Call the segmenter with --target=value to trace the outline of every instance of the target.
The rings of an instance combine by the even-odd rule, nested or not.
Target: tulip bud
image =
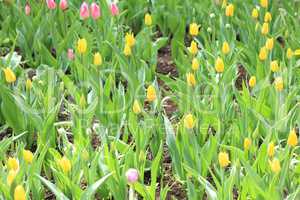
[[[25,8],[25,13],[28,17],[29,16],[31,11],[31,7],[30,7],[29,3],[26,3]]]
[[[264,22],[261,30],[261,32],[264,36],[265,35],[269,33],[269,24],[265,22],[265,24]]]
[[[226,167],[230,164],[229,156],[227,152],[220,152],[218,156],[219,163],[221,167],[225,168]]]
[[[197,36],[199,32],[199,26],[195,23],[191,23],[193,24],[190,24],[189,28],[189,32],[191,36]]]
[[[274,39],[272,38],[268,38],[265,45],[268,50],[272,50],[274,46]]]
[[[94,54],[94,57],[93,64],[99,66],[102,64],[102,58],[100,53],[98,52]]]
[[[268,0],[260,0],[260,3],[261,7],[266,8],[268,7]]]
[[[75,55],[74,57],[74,50],[72,49],[68,49],[67,56],[70,61],[74,59]]]
[[[135,169],[131,168],[129,169],[128,169],[125,175],[127,179],[127,181],[129,184],[133,184],[137,182],[139,177],[138,171]]]
[[[139,114],[141,112],[141,108],[139,102],[136,100],[134,100],[133,108],[133,112],[136,114]]]
[[[230,52],[230,48],[229,44],[225,41],[224,43],[223,41],[222,50],[223,54],[225,54],[225,55],[229,53]]]
[[[259,13],[258,9],[254,8],[252,11],[252,18],[257,19],[259,15]]]
[[[112,16],[115,16],[119,14],[119,10],[117,5],[115,3],[111,3],[110,8]]]
[[[244,148],[245,150],[249,150],[252,143],[250,138],[245,138],[244,141]]]
[[[189,50],[192,55],[196,55],[198,52],[198,47],[196,42],[194,41],[192,41],[190,46],[189,49]]]
[[[13,71],[9,68],[5,68],[4,70],[3,68],[5,77],[7,83],[14,83],[16,81],[16,77]]]
[[[52,10],[56,8],[56,5],[55,0],[46,0],[47,6],[48,8]]]
[[[225,13],[227,17],[232,17],[234,13],[234,5],[233,4],[229,4],[226,8]]]
[[[256,84],[256,77],[255,76],[251,76],[249,80],[249,85],[252,89]]]
[[[271,161],[269,161],[269,162],[272,172],[276,173],[276,174],[280,172],[281,169],[280,162],[277,158],[275,158]]]
[[[67,0],[60,0],[60,4],[59,5],[61,10],[66,10],[68,8],[68,4]]]
[[[194,74],[190,73],[187,73],[186,75],[187,83],[188,85],[193,87],[194,86],[196,85],[196,82]]]
[[[33,160],[34,156],[32,152],[28,150],[23,150],[23,159],[24,159],[26,163],[31,164]]]
[[[194,71],[198,70],[200,65],[199,66],[199,62],[197,58],[193,58],[192,63],[192,68]]]
[[[278,92],[282,91],[284,87],[284,85],[282,77],[276,77],[274,82],[275,88]]]
[[[286,54],[288,59],[291,59],[293,57],[294,53],[290,47],[289,49],[288,47],[287,52]]]
[[[85,2],[84,1],[81,5],[80,10],[80,15],[81,19],[85,20],[85,19],[89,18],[89,14],[90,16],[89,11],[88,4]]]
[[[28,80],[27,78],[25,87],[27,91],[30,91],[32,87],[32,82],[29,78]]]
[[[135,38],[133,34],[134,33],[126,33],[125,38],[125,44],[126,44],[130,47],[134,46],[135,44]]]
[[[19,185],[15,188],[14,193],[14,200],[26,200],[26,194],[25,190],[22,185]]]
[[[278,62],[279,61],[275,60],[270,63],[270,67],[272,72],[278,72],[279,71],[279,67]]]
[[[145,25],[150,26],[152,25],[152,17],[148,12],[145,16],[144,23],[145,21]]]
[[[270,12],[266,12],[265,16],[264,17],[264,21],[266,22],[270,22],[272,20],[272,16]]]
[[[156,91],[154,86],[153,85],[149,85],[147,89],[147,100],[150,102],[154,101],[156,98]]]
[[[7,167],[9,170],[13,170],[17,171],[19,168],[19,161],[15,158],[9,157],[7,161]]]
[[[262,61],[266,60],[268,55],[268,51],[266,47],[262,47],[260,50],[259,55],[259,59]]]
[[[13,170],[9,170],[7,177],[7,183],[9,187],[13,182],[17,174],[17,171]]]
[[[127,44],[126,43],[123,51],[123,52],[126,57],[127,55],[127,57],[132,55],[131,47]]]
[[[81,38],[83,39],[79,39],[77,43],[77,49],[80,54],[84,54],[87,50],[87,42],[85,38]]]
[[[217,73],[223,73],[224,71],[224,63],[222,59],[218,57],[215,62],[215,69]]]
[[[90,7],[91,15],[94,20],[96,20],[101,16],[101,12],[99,6],[98,7],[97,3],[93,2]]]
[[[292,147],[295,147],[297,145],[298,141],[298,136],[297,138],[296,130],[294,129],[292,129],[288,137],[287,144]]]
[[[71,164],[70,160],[65,157],[61,158],[58,162],[59,166],[60,166],[64,173],[68,173],[71,169]]]
[[[268,145],[267,152],[269,157],[273,157],[275,153],[275,147],[273,142],[270,142]]]
[[[196,121],[193,115],[191,114],[187,114],[184,118],[184,125],[187,129],[191,129],[194,128],[195,124],[196,124],[195,121]]]

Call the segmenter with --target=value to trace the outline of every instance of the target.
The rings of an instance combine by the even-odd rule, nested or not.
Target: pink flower
[[[126,175],[127,180],[129,184],[133,184],[133,183],[137,182],[139,175],[137,170],[132,168],[128,169],[125,175]]]
[[[60,4],[59,5],[62,11],[63,10],[64,10],[68,8],[68,4],[67,0],[60,0]]]
[[[74,58],[74,50],[72,49],[68,49],[67,55],[69,60],[73,60]]]
[[[111,13],[114,17],[115,16],[119,14],[119,10],[116,4],[115,3],[111,3],[110,10],[111,8]]]
[[[55,0],[46,0],[47,5],[49,9],[55,9],[56,7],[56,5]]]
[[[80,16],[83,20],[88,18],[89,16],[89,11],[88,4],[85,2],[83,2],[80,8]]]
[[[28,17],[30,15],[31,9],[30,5],[27,3],[26,2],[25,9],[25,13]]]
[[[90,7],[91,14],[93,19],[95,20],[99,18],[101,14],[99,6],[97,5],[98,4],[93,2]]]

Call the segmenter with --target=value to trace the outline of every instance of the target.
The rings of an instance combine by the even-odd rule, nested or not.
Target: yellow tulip
[[[198,70],[200,65],[198,59],[197,58],[193,58],[192,63],[192,68],[194,71]]]
[[[22,185],[19,185],[15,188],[14,193],[14,200],[26,200],[26,194],[25,190]]]
[[[256,84],[256,77],[255,76],[251,76],[249,80],[249,85],[252,89]]]
[[[266,12],[265,16],[264,17],[264,21],[266,22],[270,22],[272,20],[272,16],[270,12]]]
[[[127,44],[126,43],[123,51],[123,52],[126,57],[127,55],[127,57],[132,55],[131,47]]]
[[[228,17],[232,17],[234,13],[234,5],[232,4],[228,4],[230,5],[226,6],[225,13],[226,16]]]
[[[277,158],[275,158],[271,161],[269,161],[269,162],[272,172],[277,173],[279,173],[281,169],[280,162]]]
[[[249,150],[252,143],[251,139],[249,138],[245,138],[244,141],[244,148],[245,150]]]
[[[87,49],[87,42],[85,38],[81,38],[83,39],[79,39],[77,42],[77,49],[80,54],[82,54],[86,53]]]
[[[150,26],[152,25],[152,17],[148,12],[145,16],[144,22],[145,20],[145,25]]]
[[[224,71],[224,63],[222,59],[218,57],[215,62],[215,69],[217,73],[223,73]]]
[[[127,46],[131,47],[135,45],[135,38],[133,34],[134,33],[126,33],[125,38],[125,44],[128,44],[125,46],[129,45]]]
[[[187,84],[190,86],[195,86],[196,84],[196,82],[194,74],[190,73],[188,73],[186,74]]]
[[[7,161],[7,166],[9,170],[13,170],[17,171],[19,168],[19,161],[15,158],[9,157]]]
[[[278,72],[279,71],[279,67],[278,62],[279,61],[275,60],[270,63],[270,67],[272,72]]]
[[[273,38],[269,38],[266,40],[266,44],[265,45],[268,50],[272,50],[274,46],[274,39]]]
[[[298,49],[294,51],[294,55],[297,56],[299,56],[300,54],[300,49]]]
[[[25,87],[27,91],[31,90],[32,86],[32,81],[29,79],[27,79],[26,82]]]
[[[190,24],[189,28],[189,32],[191,36],[197,36],[199,32],[199,26],[195,23],[191,23],[193,24]]]
[[[139,114],[141,112],[141,108],[139,102],[136,100],[134,100],[133,108],[133,112],[136,114]]]
[[[298,138],[296,132],[296,130],[294,129],[292,129],[288,137],[288,138],[287,142],[289,146],[294,147],[296,146],[298,142]]]
[[[286,54],[288,59],[291,59],[293,57],[294,53],[290,47],[289,49],[288,47],[287,52]]]
[[[260,0],[260,3],[261,7],[266,8],[268,7],[268,0]]]
[[[14,83],[16,81],[16,77],[13,71],[9,68],[5,68],[4,70],[3,68],[5,77],[7,83]]]
[[[275,153],[275,147],[273,142],[270,142],[268,145],[267,152],[269,157],[273,157]]]
[[[262,61],[266,60],[268,55],[268,51],[266,47],[262,47],[260,50],[259,55],[259,59]]]
[[[222,50],[223,54],[225,54],[225,55],[229,53],[230,52],[230,48],[229,44],[225,41],[224,43],[223,41]]]
[[[195,119],[193,115],[191,114],[187,114],[184,118],[184,125],[187,129],[191,129],[194,128],[195,124]]]
[[[99,66],[102,64],[102,57],[100,53],[98,52],[94,54],[93,64]]]
[[[284,85],[282,77],[276,77],[274,82],[275,88],[276,90],[280,92],[281,91],[283,90],[284,86]]]
[[[17,171],[13,170],[9,170],[7,177],[7,182],[8,186],[10,186],[14,180],[17,174]]]
[[[154,86],[153,85],[149,85],[147,89],[147,100],[151,102],[155,100],[156,98],[156,91]]]
[[[252,11],[252,18],[257,19],[259,15],[259,13],[258,9],[254,8]]]
[[[194,41],[192,41],[190,47],[189,46],[189,51],[190,51],[192,55],[196,55],[198,52],[198,47],[196,42]]]
[[[269,24],[265,22],[265,24],[264,22],[261,30],[261,32],[264,36],[265,35],[269,33]]]
[[[64,173],[68,173],[71,169],[71,163],[69,159],[68,160],[65,156],[59,160],[58,163],[61,169],[62,169]]]
[[[26,163],[31,164],[33,160],[34,156],[32,152],[28,150],[23,150],[23,159],[24,159]]]
[[[228,166],[230,163],[229,156],[227,152],[220,152],[218,156],[219,163],[222,168],[223,166],[223,168]]]

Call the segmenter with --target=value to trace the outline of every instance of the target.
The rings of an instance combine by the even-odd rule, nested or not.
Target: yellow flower
[[[224,69],[224,63],[222,59],[218,57],[215,62],[215,69],[217,73],[223,73]]]
[[[276,77],[274,82],[275,88],[276,90],[280,92],[281,91],[283,90],[284,86],[284,85],[282,77]]]
[[[187,114],[184,118],[184,125],[187,129],[191,129],[194,128],[195,124],[195,119],[193,115],[191,114]]]
[[[192,41],[190,47],[189,46],[189,51],[190,51],[192,55],[196,55],[198,51],[198,47],[196,42],[194,41]]]
[[[24,159],[26,163],[31,164],[33,160],[34,156],[32,152],[28,150],[23,150],[23,159]]]
[[[14,200],[26,200],[26,194],[25,190],[22,185],[19,185],[15,188],[14,193]]]
[[[230,48],[229,44],[225,41],[224,43],[223,41],[222,50],[223,54],[225,54],[225,55],[229,53],[230,52]]]
[[[93,64],[99,66],[102,64],[102,57],[100,53],[98,52],[94,54],[94,57]]]
[[[4,68],[6,69],[2,69],[4,70],[5,78],[7,83],[12,83],[16,81],[16,77],[13,71],[9,68]]]
[[[125,43],[126,45],[125,46],[129,45],[127,46],[131,47],[135,45],[135,38],[133,34],[134,33],[126,33],[125,38]]]
[[[218,156],[219,163],[222,168],[223,166],[223,168],[228,166],[230,163],[229,156],[227,152],[220,152]]]
[[[280,162],[277,158],[275,158],[271,161],[269,161],[269,162],[272,172],[277,173],[279,173],[281,169]]]
[[[123,52],[125,56],[129,56],[132,55],[131,47],[127,44],[125,44],[125,46]]]
[[[29,79],[27,79],[26,82],[25,87],[27,91],[31,90],[32,86],[32,81]]]
[[[249,80],[249,85],[252,89],[256,84],[256,77],[255,76],[251,76]]]
[[[272,16],[270,12],[266,12],[265,16],[264,17],[264,21],[266,22],[270,22],[272,20]]]
[[[288,137],[288,138],[287,142],[289,146],[294,147],[296,146],[298,142],[298,138],[296,132],[296,130],[294,129],[292,129]]]
[[[298,49],[294,51],[294,55],[297,56],[299,56],[300,54],[300,49]]]
[[[270,63],[270,67],[272,72],[278,72],[279,71],[279,67],[278,62],[279,61],[275,60]]]
[[[274,39],[273,38],[269,38],[266,40],[266,44],[265,45],[268,50],[272,50],[274,46]]]
[[[269,33],[269,24],[265,22],[265,24],[264,22],[261,30],[261,32],[264,36],[265,35]]]
[[[266,8],[268,7],[268,0],[260,0],[260,3],[261,7]]]
[[[65,156],[59,160],[58,163],[61,169],[62,169],[64,173],[68,173],[71,169],[71,163],[69,159],[68,160]]]
[[[252,143],[251,139],[249,138],[245,138],[244,141],[244,148],[245,150],[249,150]]]
[[[197,58],[193,58],[192,63],[192,68],[194,71],[198,70],[200,65],[198,59]]]
[[[145,16],[144,22],[145,20],[145,25],[150,26],[152,25],[152,17],[148,12]]]
[[[199,26],[195,23],[191,23],[193,24],[190,24],[189,28],[189,32],[191,36],[197,36],[199,32]]]
[[[269,157],[273,157],[275,153],[275,147],[273,142],[270,142],[268,145],[267,152]]]
[[[290,47],[289,49],[288,47],[287,52],[286,54],[288,59],[291,59],[293,57],[294,53]]]
[[[259,13],[258,9],[254,8],[252,11],[252,18],[257,19],[259,15]]]
[[[77,49],[80,54],[82,54],[86,53],[87,49],[87,42],[85,38],[81,38],[83,39],[79,39],[77,42]]]
[[[266,47],[262,47],[260,50],[259,55],[259,59],[262,61],[266,60],[268,55],[268,51]]]
[[[9,157],[7,161],[7,166],[9,170],[13,170],[17,171],[19,168],[19,163],[17,159],[15,158]]]
[[[11,170],[8,172],[7,179],[7,184],[10,186],[14,180],[17,174],[17,171],[13,170]]]
[[[141,112],[141,108],[139,102],[136,100],[134,100],[133,108],[133,112],[136,114],[139,114]]]
[[[156,98],[156,91],[153,85],[149,85],[147,89],[147,100],[151,102],[155,100]]]
[[[195,86],[196,84],[196,82],[194,74],[190,73],[188,73],[186,74],[187,84],[190,86]]]
[[[228,4],[230,5],[226,6],[225,15],[228,17],[232,17],[234,13],[234,5],[232,4]]]

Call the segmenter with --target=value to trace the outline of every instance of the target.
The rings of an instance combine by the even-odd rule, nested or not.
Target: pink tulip
[[[132,184],[136,182],[137,182],[139,175],[137,170],[132,168],[131,168],[127,170],[126,175],[125,173],[128,183]]]
[[[47,5],[49,9],[55,9],[56,7],[56,5],[55,0],[46,0]]]
[[[119,14],[119,10],[116,4],[115,3],[111,3],[110,10],[111,8],[111,13],[114,17],[115,16]]]
[[[80,16],[83,20],[88,18],[89,16],[89,11],[88,4],[85,2],[83,2],[80,8]]]
[[[63,10],[64,10],[68,8],[68,4],[67,0],[60,0],[60,4],[59,5],[62,11]]]
[[[30,5],[27,3],[26,2],[25,9],[25,13],[28,17],[30,15],[31,9]]]
[[[99,18],[101,14],[99,6],[97,5],[98,4],[93,2],[90,7],[91,15],[94,20],[98,19]]]
[[[69,60],[73,60],[74,58],[74,50],[72,49],[68,49],[67,55]]]

